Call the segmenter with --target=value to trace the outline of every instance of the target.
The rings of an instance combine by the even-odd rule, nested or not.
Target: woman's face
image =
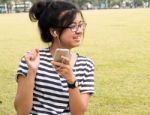
[[[82,21],[82,19],[80,13],[77,13],[77,14],[72,24],[69,25],[68,28],[66,28],[63,32],[60,37],[61,47],[70,49],[76,47],[80,45],[83,37],[83,33],[86,25],[86,23]]]

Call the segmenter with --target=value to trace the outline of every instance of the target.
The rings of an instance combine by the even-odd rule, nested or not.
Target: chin
[[[79,42],[74,44],[72,45],[76,47],[80,46],[81,42]]]
[[[77,47],[79,47],[81,43],[81,42],[76,43],[78,42],[70,44],[68,44],[64,45],[65,48],[71,49]]]
[[[80,47],[79,46],[81,45],[77,45],[72,48]]]
[[[80,46],[80,44],[75,44],[71,46],[67,49],[70,49],[75,48]]]

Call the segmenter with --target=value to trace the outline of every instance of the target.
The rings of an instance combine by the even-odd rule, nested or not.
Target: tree
[[[75,3],[79,5],[79,7],[81,7],[88,2],[92,4],[96,4],[97,2],[97,0],[71,0],[74,4]],[[69,0],[67,0],[69,1],[71,1]]]
[[[10,13],[11,9],[11,0],[0,0],[0,4],[6,4],[7,6],[7,12]]]
[[[120,5],[123,0],[112,0],[110,4],[111,7],[115,5],[119,5],[120,7]]]
[[[139,6],[143,6],[142,5],[143,0],[133,0],[133,4],[135,8]]]
[[[0,0],[0,3],[7,3],[11,1],[12,0]]]
[[[143,1],[148,3],[148,7],[150,7],[150,0],[143,0]]]

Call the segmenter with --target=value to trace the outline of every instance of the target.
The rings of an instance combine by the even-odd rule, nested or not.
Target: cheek
[[[70,41],[73,36],[73,35],[67,32],[64,32],[61,36],[61,40],[65,42]]]

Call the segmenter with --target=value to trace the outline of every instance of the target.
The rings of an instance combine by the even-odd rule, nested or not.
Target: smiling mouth
[[[72,38],[76,41],[80,41],[81,39],[81,37],[79,36]]]

